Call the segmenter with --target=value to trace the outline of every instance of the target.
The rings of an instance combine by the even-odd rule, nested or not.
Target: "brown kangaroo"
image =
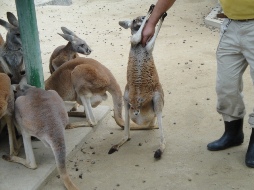
[[[88,120],[88,125],[86,121],[79,123],[71,124],[66,128],[72,128],[80,126],[93,126],[97,124],[97,121],[93,113],[92,108],[98,106],[102,101],[107,99],[107,95],[106,92],[109,92],[112,96],[113,101],[114,105],[114,117],[117,124],[123,128],[124,122],[122,118],[122,93],[120,87],[112,73],[103,65],[94,59],[79,57],[66,62],[54,72],[52,74],[45,82],[45,89],[47,90],[51,89],[56,91],[64,101],[76,101],[80,104],[84,106],[85,113]]]
[[[80,38],[73,32],[65,27],[61,27],[61,31],[62,30],[64,34],[57,33],[61,36],[66,40],[68,41],[67,45],[62,45],[57,47],[53,52],[50,58],[49,69],[51,74],[59,67],[64,63],[72,59],[79,57],[78,53],[85,54],[83,55],[88,55],[92,52],[91,48],[87,45],[85,41]]]
[[[15,131],[14,122],[13,124],[14,106],[14,97],[13,90],[11,86],[11,82],[9,77],[4,73],[0,73],[0,120],[1,118],[0,134],[6,123],[7,125],[7,126],[9,138],[10,154],[11,156],[16,155],[18,154],[21,143],[17,141]]]
[[[66,40],[68,41],[67,45],[62,45],[57,47],[53,52],[50,58],[49,69],[51,74],[59,67],[64,63],[72,59],[79,57],[79,53],[86,55],[89,55],[92,51],[85,41],[80,38],[73,32],[65,27],[61,27],[61,31],[62,30],[64,34],[58,34],[61,36]],[[76,116],[74,115],[80,116],[84,116],[82,114],[74,112],[68,112],[69,116]],[[74,107],[70,110],[73,111],[77,111],[78,107],[78,103],[75,103]]]
[[[146,47],[142,47],[141,40],[141,33],[145,24],[151,13],[153,9],[154,5],[152,5],[146,17],[138,17],[132,21],[120,21],[119,24],[126,29],[130,27],[132,36],[131,39],[131,45],[127,70],[127,83],[125,89],[124,95],[125,117],[125,121],[124,130],[125,136],[119,143],[115,145],[110,149],[109,154],[111,154],[119,149],[124,143],[130,139],[130,119],[137,124],[142,126],[153,127],[155,124],[156,117],[160,131],[161,139],[159,149],[155,152],[154,157],[156,158],[160,158],[165,148],[165,144],[166,144],[163,131],[162,120],[162,111],[164,103],[164,95],[162,87],[159,81],[159,77],[156,69],[152,54],[154,43],[166,14],[165,12],[160,20],[159,24],[152,39],[148,43]]]
[[[56,163],[60,176],[64,183],[65,187],[69,190],[78,190],[78,188],[74,185],[69,176],[66,169],[66,157],[65,136],[64,134],[66,125],[68,124],[68,117],[63,100],[59,96],[55,91],[47,91],[42,89],[36,88],[26,84],[19,84],[16,89],[15,114],[15,125],[20,128],[22,134],[24,145],[26,159],[21,158],[16,156],[4,156],[5,160],[22,164],[27,167],[31,169],[36,169],[37,167],[35,159],[31,142],[31,135],[41,140],[47,147],[51,147],[55,157]]]

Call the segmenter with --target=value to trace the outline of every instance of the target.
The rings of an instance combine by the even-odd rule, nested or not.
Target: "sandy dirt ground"
[[[254,170],[246,167],[244,161],[249,139],[250,131],[246,116],[244,125],[245,141],[241,146],[218,152],[209,152],[206,147],[207,143],[220,137],[224,130],[222,118],[216,111],[216,95],[215,91],[216,63],[215,54],[219,38],[219,30],[205,25],[204,19],[216,4],[218,0],[179,0],[169,11],[156,42],[153,53],[159,75],[165,94],[165,106],[163,110],[163,125],[167,142],[165,152],[160,160],[154,160],[153,155],[159,144],[160,137],[159,130],[141,131],[131,131],[132,139],[128,142],[116,153],[108,156],[108,151],[112,145],[118,142],[123,137],[123,131],[118,127],[110,114],[104,119],[102,127],[98,128],[86,141],[82,148],[68,163],[68,169],[71,177],[81,190],[167,190],[172,189],[177,190],[196,189],[201,190],[226,189],[237,189],[246,190],[253,189],[254,185],[253,178]],[[129,48],[130,31],[122,29],[118,24],[118,20],[131,19],[146,13],[151,3],[157,2],[153,0],[143,0],[139,1],[133,0],[73,0],[73,4],[69,7],[61,6],[50,6],[36,7],[37,18],[43,66],[45,79],[49,76],[48,66],[50,54],[57,46],[66,44],[65,40],[56,33],[61,33],[60,27],[64,26],[72,30],[89,44],[93,51],[88,57],[93,58],[99,61],[111,70],[123,90],[126,83],[126,72]],[[253,105],[253,91],[252,82],[247,68],[244,78],[244,90],[247,114],[251,113]],[[15,12],[15,1],[1,0],[0,17],[6,20],[6,11]],[[56,174],[43,189],[48,190],[64,189],[62,182]],[[110,96],[103,104],[112,107],[112,100]],[[0,33],[5,34],[4,28],[0,26]]]

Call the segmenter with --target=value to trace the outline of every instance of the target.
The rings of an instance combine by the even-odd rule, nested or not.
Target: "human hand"
[[[151,24],[148,22],[143,29],[142,33],[142,37],[141,42],[143,47],[147,46],[146,45],[150,40],[153,36],[155,32],[155,26]]]

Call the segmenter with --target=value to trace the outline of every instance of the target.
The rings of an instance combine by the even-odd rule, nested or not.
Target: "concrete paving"
[[[0,190],[31,190],[40,189],[47,181],[52,175],[56,175],[57,171],[55,163],[55,159],[53,153],[51,149],[45,147],[41,141],[32,141],[34,153],[38,168],[34,170],[29,169],[22,165],[15,163],[8,162],[2,159],[2,156],[9,153],[8,137],[0,140],[1,147],[0,148],[0,169]],[[85,138],[100,126],[103,119],[110,111],[110,108],[107,106],[99,106],[93,110],[98,121],[99,121],[97,126],[93,128],[89,127],[82,127],[74,129],[66,130],[66,138],[67,156],[67,160],[70,159],[83,144],[85,142]],[[85,118],[74,118],[70,118],[70,122],[74,122],[83,120]],[[22,146],[19,156],[25,158],[24,150]]]

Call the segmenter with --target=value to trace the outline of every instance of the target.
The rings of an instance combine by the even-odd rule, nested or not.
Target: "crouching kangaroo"
[[[19,84],[22,79],[25,78],[25,65],[23,61],[23,56],[21,40],[19,27],[17,18],[11,13],[7,11],[7,18],[9,22],[3,21],[5,20],[0,19],[0,25],[4,27],[7,31],[6,40],[5,42],[2,40],[0,48],[0,73],[5,73],[10,77],[12,85],[13,84]]]
[[[11,86],[11,82],[9,77],[5,74],[4,73],[0,73],[0,117],[1,121],[0,130],[0,134],[6,123],[7,125],[8,134],[9,138],[10,154],[11,156],[16,155],[18,154],[21,143],[18,142],[16,138],[15,129],[14,122],[13,124],[14,106],[14,97],[13,90]]]
[[[64,134],[65,130],[65,127],[68,123],[68,117],[63,100],[59,96],[55,91],[48,91],[30,86],[26,84],[22,84],[17,87],[15,106],[15,120],[16,126],[20,128],[22,134],[26,158],[26,159],[21,158],[16,156],[4,157],[7,161],[16,162],[22,164],[27,167],[33,169],[37,168],[32,146],[31,141],[31,136],[37,137],[39,139],[48,147],[52,149],[55,157],[56,163],[60,176],[68,190],[77,190],[78,188],[74,185],[69,176],[66,169],[66,155],[65,138]]]
[[[51,89],[56,91],[64,101],[76,101],[80,104],[84,106],[84,110],[88,121],[88,125],[86,121],[79,123],[70,124],[67,128],[71,128],[83,126],[94,126],[98,123],[93,113],[92,108],[98,106],[102,101],[107,99],[107,95],[106,92],[109,92],[112,96],[114,107],[114,117],[116,122],[119,126],[123,127],[124,123],[122,116],[122,92],[119,85],[110,70],[96,60],[89,58],[85,58],[79,57],[66,62],[54,72],[52,74],[45,82],[45,89],[47,90]]]
[[[165,148],[165,140],[163,132],[162,119],[162,111],[164,103],[164,95],[162,87],[159,81],[158,75],[153,58],[152,53],[153,47],[157,36],[163,21],[166,16],[166,13],[163,14],[161,18],[158,26],[152,39],[148,43],[146,47],[142,47],[141,40],[141,33],[145,24],[151,13],[153,9],[154,5],[152,5],[146,17],[138,17],[132,21],[120,21],[119,24],[126,29],[130,27],[132,36],[131,39],[131,46],[129,56],[127,71],[127,83],[125,89],[124,95],[125,117],[125,123],[124,130],[125,136],[119,143],[115,145],[110,149],[109,154],[110,154],[118,150],[124,143],[130,139],[130,119],[137,124],[142,126],[153,127],[155,124],[156,117],[160,131],[160,136],[161,136],[159,149],[155,152],[154,157],[156,158],[160,158]]]

